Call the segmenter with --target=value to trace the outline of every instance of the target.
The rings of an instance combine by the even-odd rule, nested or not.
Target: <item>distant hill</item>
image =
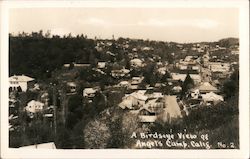
[[[239,45],[239,39],[237,38],[224,38],[226,39],[222,39],[218,41],[218,44],[221,46],[225,47],[229,47],[235,45]]]

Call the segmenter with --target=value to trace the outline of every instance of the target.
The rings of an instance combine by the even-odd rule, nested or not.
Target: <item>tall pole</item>
[[[54,85],[53,88],[53,112],[54,126],[54,133],[56,137],[57,131],[57,112],[56,114],[57,108],[57,98],[56,89]]]

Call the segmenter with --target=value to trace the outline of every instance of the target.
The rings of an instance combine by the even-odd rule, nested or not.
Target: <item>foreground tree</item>
[[[181,96],[184,97],[187,92],[192,88],[194,87],[194,82],[190,75],[188,73],[182,85],[182,89]]]

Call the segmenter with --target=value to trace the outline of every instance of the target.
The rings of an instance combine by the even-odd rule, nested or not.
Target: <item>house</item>
[[[54,142],[49,142],[51,143],[45,143],[33,145],[19,147],[19,148],[24,149],[56,149],[56,146]]]
[[[164,102],[163,97],[159,98],[148,98],[145,103],[145,104],[144,108],[145,107],[155,112],[156,112],[160,113],[163,109],[165,107],[165,103]]]
[[[104,69],[106,66],[106,62],[98,62],[97,64],[97,68],[100,69]]]
[[[141,101],[143,103],[145,100],[139,98],[139,99],[134,96],[130,95],[126,95],[123,99],[121,103],[120,102],[118,106],[123,109],[126,109],[135,110],[141,107],[141,103],[140,105]]]
[[[25,110],[29,113],[34,113],[32,114],[43,111],[44,105],[45,104],[38,101],[32,100],[29,102],[28,101],[27,107],[26,105]]]
[[[239,50],[231,50],[231,54],[235,55],[239,55]]]
[[[123,98],[121,103],[118,105],[123,109],[127,108],[130,109],[137,109],[143,106],[144,104],[145,106],[145,102],[148,98],[145,94],[146,90],[140,90],[136,91],[130,94],[126,94]]]
[[[192,90],[190,94],[192,99],[198,99],[200,97],[200,93],[199,89],[196,89]]]
[[[137,52],[137,48],[133,48],[132,50],[133,52]]]
[[[157,72],[161,74],[161,75],[165,75],[167,71],[167,67],[162,67],[158,68]]]
[[[172,79],[176,81],[180,80],[181,81],[183,82],[186,78],[187,74],[173,73],[171,73]],[[195,84],[197,84],[201,82],[201,76],[198,74],[189,74],[192,79],[194,80]]]
[[[128,77],[129,75],[130,70],[123,68],[124,69],[116,70],[112,70],[111,73],[112,77],[117,78],[124,77]]]
[[[94,97],[96,93],[99,89],[97,88],[85,88],[83,91],[83,96],[85,97],[89,97],[90,98]]]
[[[143,81],[144,77],[132,77],[132,81],[131,84],[139,84]]]
[[[224,100],[223,96],[215,94],[214,92],[209,92],[211,93],[207,93],[202,95],[202,99],[206,102],[220,103],[218,102],[223,101],[224,101]]]
[[[130,62],[130,63],[132,67],[137,67],[135,68],[139,67],[143,67],[144,66],[143,61],[137,58],[136,59],[132,59]]]
[[[219,90],[208,82],[204,82],[202,83],[197,87],[193,90],[197,90],[198,89],[201,94],[212,92],[218,92]]]
[[[147,51],[154,50],[154,48],[150,47],[142,47],[141,50],[143,51]]]
[[[229,72],[230,68],[230,64],[229,63],[215,62],[210,62],[209,65],[209,69],[213,72]]]
[[[130,85],[131,84],[127,81],[121,81],[118,85],[118,86],[123,87],[129,87]]]
[[[16,75],[9,77],[9,89],[12,91],[18,91],[18,88],[20,88],[22,92],[26,92],[28,88],[30,82],[35,80],[34,79],[34,78],[29,77],[24,75]]]
[[[127,95],[123,98],[123,101],[118,105],[123,109],[129,109],[131,113],[136,114],[137,114],[140,120],[140,122],[147,123],[155,122],[155,119],[156,121],[158,115],[165,109],[165,101],[161,92],[148,93],[147,94],[148,90],[139,90]]]
[[[152,110],[151,110],[147,108],[144,107],[140,109],[138,113],[138,117],[140,121],[140,122],[145,123],[152,123],[156,121],[157,117],[157,113]]]
[[[197,58],[199,57],[193,56],[186,56],[185,59],[180,59],[179,63],[183,65],[195,65],[197,62]]]
[[[129,88],[132,89],[138,89],[138,85],[143,81],[144,77],[132,77],[132,79],[131,84]]]
[[[67,82],[67,92],[70,93],[76,93],[77,86],[75,82]]]
[[[178,93],[182,91],[182,87],[180,86],[174,86],[172,89],[172,90],[174,93]]]

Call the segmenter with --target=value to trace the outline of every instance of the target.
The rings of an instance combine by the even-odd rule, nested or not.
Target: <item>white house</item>
[[[159,72],[161,75],[165,75],[167,71],[167,67],[162,67],[158,68],[157,72],[158,70],[158,74]]]
[[[30,100],[32,101],[28,102],[27,106],[25,108],[26,111],[30,113],[34,113],[41,112],[42,111],[44,107],[44,103],[38,102],[40,101]]]
[[[111,73],[112,77],[118,78],[121,77],[126,77],[124,76],[128,77],[129,75],[130,70],[123,68],[124,69],[116,70],[112,70]]]
[[[141,107],[145,104],[145,102],[148,98],[145,94],[146,90],[139,90],[130,94],[128,94],[124,96],[122,102],[118,105],[123,109],[127,108],[129,109],[133,109]]]
[[[131,84],[127,81],[121,81],[118,85],[118,86],[123,87],[129,87],[130,85]]]
[[[201,94],[212,92],[218,92],[219,90],[208,82],[205,82],[201,83],[198,87],[197,86],[194,90],[198,89]]]
[[[136,59],[132,59],[130,62],[131,66],[134,67],[143,67],[144,66],[143,61],[137,58]]]
[[[144,77],[132,77],[131,85],[128,87],[131,89],[138,89],[138,85],[143,81]]]
[[[86,97],[94,97],[96,92],[97,92],[98,89],[92,88],[85,88],[83,91],[83,96]]]
[[[106,67],[106,62],[98,62],[97,64],[97,68],[102,69]]]
[[[34,79],[30,77],[23,75],[15,75],[10,77],[9,78],[9,88],[12,90],[16,90],[20,87],[22,92],[26,92],[28,88],[28,83],[32,81],[34,81]]]
[[[230,69],[230,64],[228,63],[214,62],[210,62],[209,65],[209,69],[213,72],[228,72]]]
[[[131,84],[139,84],[143,81],[144,77],[132,77],[132,81]]]
[[[207,102],[213,101],[212,102],[224,101],[224,100],[223,96],[215,94],[216,93],[211,92],[209,93],[207,93],[202,95],[202,99]]]
[[[149,109],[145,107],[144,107],[140,109],[138,113],[138,117],[140,121],[140,122],[145,123],[152,123],[156,121],[157,117],[156,111],[155,113],[154,111]]]
[[[76,89],[77,87],[75,82],[67,82],[67,86],[70,93],[75,93],[76,91]]]

